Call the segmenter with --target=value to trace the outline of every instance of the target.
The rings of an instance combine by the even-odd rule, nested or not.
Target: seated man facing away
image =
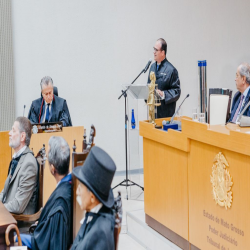
[[[237,69],[235,81],[236,83],[236,87],[238,90],[234,96],[232,104],[231,112],[231,116],[230,117],[229,122],[235,123],[239,121],[238,120],[240,114],[249,101],[250,99],[250,90],[249,92],[250,86],[250,65],[246,63],[242,63]],[[250,105],[246,110],[243,115],[248,116],[250,116]]]
[[[81,227],[75,239],[71,250],[82,250],[86,249],[99,250],[111,250],[115,249],[114,238],[114,231],[115,219],[112,207],[114,204],[114,199],[111,184],[116,168],[115,164],[109,155],[104,151],[98,147],[94,146],[91,150],[83,166],[77,167],[73,169],[73,173],[80,182],[77,189],[77,200],[81,209],[86,211],[84,222]]]
[[[62,121],[64,127],[68,126],[72,126],[70,115],[67,104],[65,100],[53,94],[53,81],[51,77],[47,76],[46,76],[42,78],[40,85],[41,85],[41,89],[42,97],[39,98],[33,101],[30,108],[28,116],[28,119],[33,123],[56,122]]]
[[[51,195],[43,209],[38,223],[33,235],[33,236],[22,234],[21,235],[22,244],[29,247],[30,249],[63,250],[67,250],[70,245],[71,212],[71,186],[72,179],[71,173],[69,173],[70,151],[68,144],[62,137],[56,137],[52,136],[49,141],[48,154],[49,168],[57,183],[57,187]]]
[[[5,206],[9,212],[17,214],[34,214],[36,209],[37,199],[37,178],[38,168],[37,163],[32,151],[29,148],[30,141],[31,137],[31,131],[32,127],[30,122],[27,118],[23,117],[18,117],[15,121],[9,134],[9,146],[14,149],[14,154],[11,162],[10,162],[7,179],[5,183],[4,188],[0,194],[0,200]]]

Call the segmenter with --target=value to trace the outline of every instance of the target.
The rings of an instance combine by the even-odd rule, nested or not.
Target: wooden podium
[[[211,126],[193,121],[186,117],[182,119],[182,132],[172,130],[166,131],[155,129],[153,125],[145,121],[140,122],[140,135],[143,136],[145,205],[146,223],[183,249],[217,249],[226,250],[250,248],[250,227],[249,223],[250,215],[250,174],[250,128],[242,128],[234,124]],[[163,119],[157,119],[156,124],[161,125]],[[220,157],[224,157],[225,161],[219,161]],[[231,187],[229,179],[232,181]]]
[[[30,149],[33,149],[35,156],[45,143],[46,155],[48,151],[48,141],[51,136],[62,136],[66,140],[69,145],[71,151],[70,154],[72,157],[72,147],[75,139],[76,141],[77,152],[82,152],[82,146],[84,130],[83,126],[77,127],[64,127],[62,132],[32,134],[30,145]],[[9,164],[10,163],[13,152],[11,152],[11,148],[9,146],[9,137],[8,135],[9,131],[0,132],[0,193],[4,186],[5,181],[6,181]],[[44,173],[44,188],[43,203],[45,204],[53,191],[56,187],[56,182],[54,178],[51,174],[49,170],[48,161],[46,162]],[[70,172],[72,169],[71,159],[70,159]]]

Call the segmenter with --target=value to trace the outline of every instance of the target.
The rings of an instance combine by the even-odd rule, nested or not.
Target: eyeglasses
[[[161,49],[159,50],[154,47],[153,48],[154,52],[163,51]]]

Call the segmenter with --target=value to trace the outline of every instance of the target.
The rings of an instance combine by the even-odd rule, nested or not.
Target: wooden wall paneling
[[[0,192],[3,190],[5,182],[7,177],[8,169],[12,156],[11,149],[9,146],[9,131],[3,131],[1,132],[0,133]]]

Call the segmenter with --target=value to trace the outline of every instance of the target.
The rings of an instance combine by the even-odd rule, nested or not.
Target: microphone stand
[[[189,97],[189,93],[184,99],[181,104],[178,108],[177,110],[172,117],[170,121],[170,124],[172,124],[174,119],[176,115],[179,111],[183,103],[186,99],[187,98]]]
[[[128,161],[127,144],[127,132],[128,124],[127,107],[127,92],[130,87],[139,77],[142,73],[146,73],[147,70],[143,69],[140,73],[134,80],[127,88],[124,92],[124,90],[122,90],[122,94],[118,97],[118,101],[123,95],[125,102],[125,149],[126,167],[126,179],[119,183],[119,184],[112,188],[112,190],[119,186],[126,186],[126,191],[127,189],[127,187],[136,185],[137,186],[141,188],[144,192],[144,187],[143,187],[136,183],[128,179]],[[128,193],[127,195],[127,201],[128,199]]]

